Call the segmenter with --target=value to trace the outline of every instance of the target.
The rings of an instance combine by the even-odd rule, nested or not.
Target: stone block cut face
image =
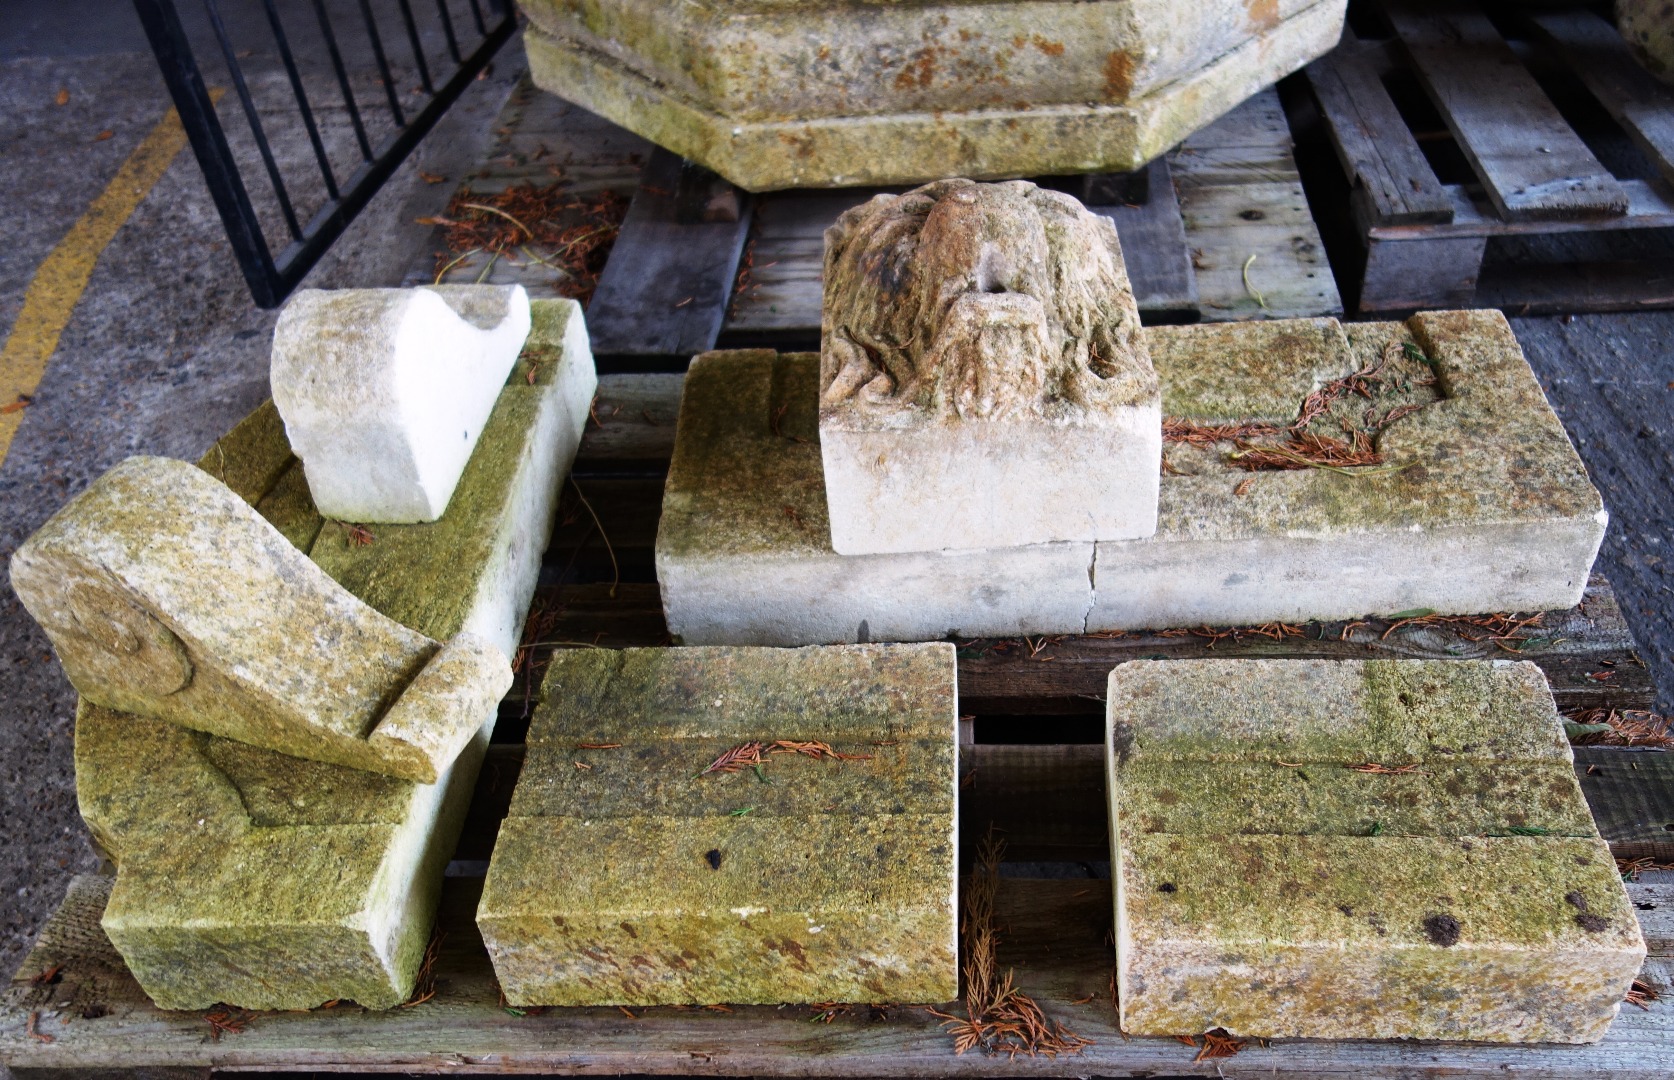
[[[950,179],[898,196],[880,196],[846,213],[826,233],[821,363],[820,434],[833,546],[841,555],[1004,547],[1038,543],[1143,537],[1155,531],[1161,442],[1160,396],[1114,226],[1066,195],[1022,182],[989,185]]]
[[[255,1009],[308,1009],[338,998],[381,1010],[409,999],[429,940],[445,866],[454,848],[495,718],[489,709],[464,748],[432,785],[308,760],[94,704],[84,697],[77,715],[75,750],[78,800],[83,817],[118,869],[101,925],[144,991],[164,1009],[203,1009],[219,1002]],[[359,599],[430,639],[450,640],[470,629],[505,650],[514,647],[550,533],[559,485],[574,456],[595,383],[578,304],[563,300],[536,302],[533,346],[541,350],[539,362],[510,377],[445,516],[437,523],[377,527],[372,543],[352,542],[341,525],[325,523],[313,505],[275,409],[265,404],[209,450],[198,467],[230,486]]]
[[[531,24],[525,39],[535,82],[752,189],[919,182],[952,175],[990,177],[1133,169],[1264,87],[1332,47],[1342,30],[1344,0],[1265,0],[1259,3],[1180,4],[1174,0],[952,0],[880,4],[854,0],[720,0],[671,6],[654,0],[521,0]]]
[[[443,514],[509,373],[530,333],[530,304],[523,287],[470,285],[398,289],[302,290],[287,304],[276,326],[271,361],[271,390],[295,453],[304,461],[312,499],[323,515],[348,522],[433,522]]]
[[[696,648],[561,652],[551,663],[528,735],[528,756],[496,845],[477,919],[507,1001],[517,1005],[630,1005],[852,1001],[941,1002],[956,997],[956,666],[951,644],[800,649]]]
[[[442,645],[367,606],[319,568],[237,494],[188,462],[136,456],[104,475],[45,524],[12,556],[12,586],[53,642],[67,675],[85,700],[286,753],[429,783],[438,778],[494,710],[511,681],[510,661],[493,643],[470,633],[459,634]]]
[[[1111,672],[1108,697],[1110,781],[1120,1010],[1125,1031],[1157,1035],[1222,1028],[1241,1037],[1406,1038],[1499,1042],[1595,1042],[1603,1036],[1646,955],[1637,919],[1579,789],[1562,726],[1540,668],[1526,661],[1200,661],[1128,662]]]

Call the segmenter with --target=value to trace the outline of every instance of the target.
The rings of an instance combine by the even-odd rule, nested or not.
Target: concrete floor
[[[267,348],[275,316],[252,306],[190,152],[182,154],[105,251],[0,471],[0,559],[101,471],[134,452],[193,458],[266,395]],[[0,335],[10,331],[32,273],[168,108],[166,94],[127,0],[0,1],[0,145],[0,181],[7,195],[0,258]],[[1674,313],[1515,320],[1517,331],[1615,514],[1600,567],[1612,578],[1660,685],[1662,709],[1674,708],[1674,554],[1668,550],[1674,531],[1670,418],[1674,403]],[[10,975],[72,873],[92,865],[75,803],[71,759],[73,697],[41,635],[6,588],[0,590],[0,819],[0,975]],[[425,246],[430,231],[412,219],[439,211],[453,185],[423,183],[419,170],[455,179],[478,160],[522,61],[514,44],[393,179],[307,282],[319,286],[394,285]],[[263,93],[283,87],[271,53],[248,58],[253,81]],[[274,131],[275,149],[284,162],[307,160],[301,129]],[[225,0],[234,27],[248,27],[249,11]],[[342,115],[327,114],[328,135],[343,138]],[[70,91],[66,105],[54,104],[60,88]]]

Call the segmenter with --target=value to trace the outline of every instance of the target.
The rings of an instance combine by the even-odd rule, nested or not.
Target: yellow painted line
[[[158,182],[187,141],[176,111],[172,108],[129,156],[112,180],[36,270],[26,292],[22,309],[0,353],[0,463],[4,460],[26,409],[17,405],[33,396],[73,311],[85,289],[99,257],[142,200]]]

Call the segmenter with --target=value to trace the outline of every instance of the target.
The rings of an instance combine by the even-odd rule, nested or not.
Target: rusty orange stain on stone
[[[1249,18],[1251,30],[1257,33],[1266,32],[1276,27],[1280,21],[1278,6],[1278,0],[1246,0],[1246,10]]]
[[[1119,49],[1108,54],[1104,69],[1106,98],[1116,101],[1126,101],[1130,95],[1133,83],[1133,60],[1131,54]]]
[[[910,90],[916,88],[928,88],[933,81],[936,73],[936,57],[934,48],[923,48],[915,52],[912,60],[903,68],[894,81],[895,88],[899,90]]]
[[[1033,44],[1044,54],[1055,57],[1062,56],[1066,49],[1062,42],[1049,40],[1038,34],[1033,37]]]

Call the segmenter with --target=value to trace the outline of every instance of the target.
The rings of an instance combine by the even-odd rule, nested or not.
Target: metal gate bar
[[[341,186],[335,175],[275,0],[261,0],[328,197],[303,226],[275,158],[217,0],[202,0],[291,240],[275,258],[261,227],[257,212],[219,120],[174,0],[133,0],[255,303],[266,309],[279,305],[509,38],[517,25],[509,0],[468,0],[481,40],[474,52],[463,56],[446,0],[435,0],[453,71],[438,88],[424,53],[419,26],[409,0],[396,0],[426,101],[411,117],[402,106],[371,0],[357,2],[396,131],[373,148],[324,0],[311,2],[362,160]]]

